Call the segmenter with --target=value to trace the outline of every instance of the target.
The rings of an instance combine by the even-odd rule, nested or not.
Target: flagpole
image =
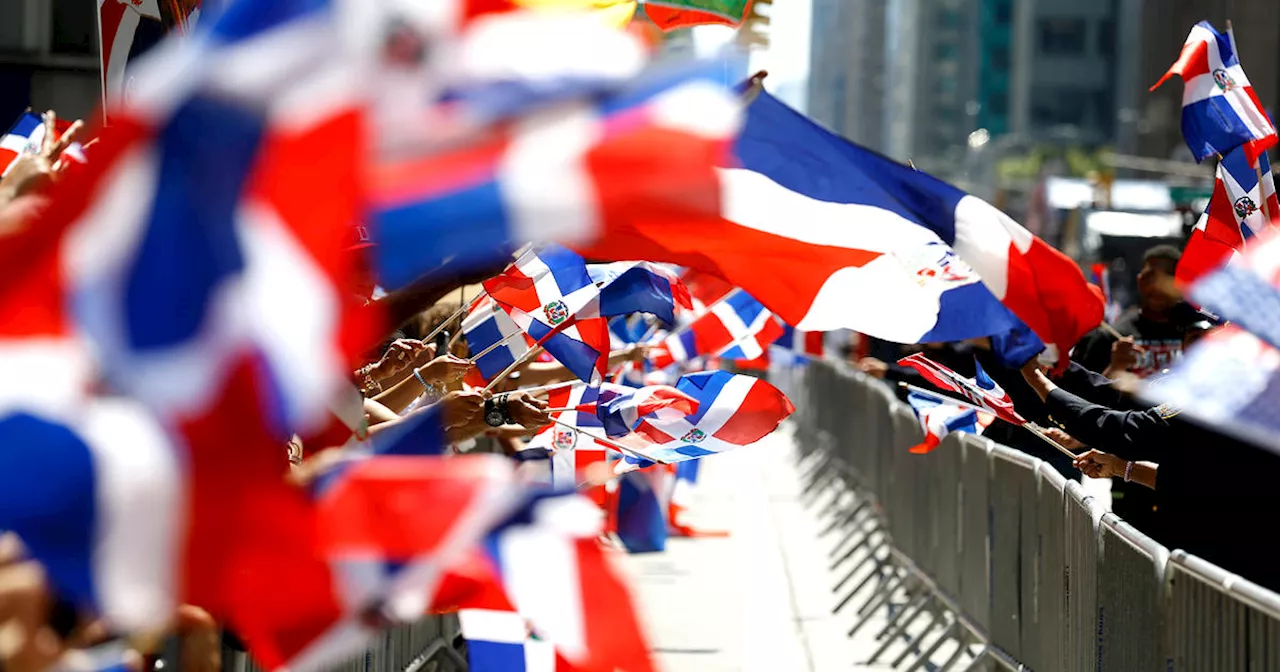
[[[639,458],[659,464],[667,465],[669,463],[660,459],[649,456],[637,450],[628,447],[611,439],[593,434],[573,425],[555,418],[551,418],[552,422],[557,424],[574,430],[587,437],[614,448],[619,451],[626,453]]]
[[[1258,182],[1261,202],[1260,207],[1269,224],[1272,217],[1266,191],[1263,185],[1263,173],[1261,167],[1261,162],[1259,159],[1254,166]],[[1232,22],[1229,18],[1226,22],[1227,34],[1234,54],[1239,62],[1239,54],[1233,28]],[[1267,154],[1264,149],[1263,155]]]
[[[914,391],[946,399],[962,407],[989,412],[988,410],[979,407],[969,402],[960,400],[940,392],[923,388],[903,382],[898,382],[899,386],[910,391]],[[1066,456],[1076,459],[1078,456],[1045,434],[1043,429],[1034,423],[1028,421],[1026,424],[1014,426],[1020,426],[1052,445]],[[1007,421],[998,414],[992,413],[994,417]]]
[[[576,380],[562,382],[527,388],[520,388],[519,391],[526,392],[530,394],[540,394],[551,390],[574,385],[580,382]]]
[[[469,358],[472,363],[476,362],[481,358],[500,347],[504,345],[515,337],[524,335],[524,331],[517,331],[509,334],[499,341],[486,348],[480,353]]]
[[[539,345],[531,348],[524,353],[486,385],[484,391],[491,391],[494,386],[505,378],[529,359],[544,349]]]

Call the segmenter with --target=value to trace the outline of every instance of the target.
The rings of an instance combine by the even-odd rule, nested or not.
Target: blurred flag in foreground
[[[1185,141],[1198,162],[1215,155],[1225,155],[1233,149],[1243,146],[1246,162],[1251,166],[1255,164],[1258,157],[1277,142],[1276,130],[1255,93],[1241,66],[1230,35],[1218,32],[1208,21],[1201,21],[1193,27],[1184,44],[1179,58],[1150,90],[1156,89],[1176,74],[1184,80],[1182,129]]]
[[[1280,360],[1280,350],[1239,327],[1227,326],[1200,339],[1168,373],[1145,383],[1141,393],[1143,397],[1157,403],[1166,403],[1220,431],[1280,452]]]
[[[910,453],[923,454],[933,451],[950,432],[963,432],[978,435],[995,419],[991,414],[979,411],[973,407],[957,404],[945,398],[912,390],[908,396],[908,402],[920,421],[926,437],[922,443],[910,448]]]
[[[737,28],[742,24],[751,9],[752,0],[641,0],[644,10],[649,19],[664,31],[668,31],[700,25],[723,25]]]
[[[1273,346],[1280,347],[1280,322],[1276,319],[1280,314],[1280,232],[1272,232],[1257,241],[1245,254],[1218,270],[1205,276],[1191,286],[1187,297],[1223,318],[1237,324]]]
[[[501,256],[525,241],[582,241],[604,234],[610,227],[637,220],[681,221],[713,209],[718,189],[713,170],[737,129],[740,111],[735,95],[721,79],[721,63],[712,63],[677,71],[653,72],[625,85],[612,85],[592,97],[582,95],[562,101],[564,113],[538,115],[474,141],[470,146],[423,157],[389,159],[372,170],[379,277],[388,289],[401,287],[448,260],[477,265],[500,260]]]
[[[1254,238],[1272,227],[1274,222],[1280,221],[1280,207],[1268,158],[1265,153],[1259,156],[1262,179],[1258,179],[1258,171],[1249,164],[1243,148],[1236,148],[1224,156],[1218,165],[1215,186],[1208,205],[1190,235],[1177,267],[1176,276],[1181,283],[1187,284],[1224,265],[1251,244]]]

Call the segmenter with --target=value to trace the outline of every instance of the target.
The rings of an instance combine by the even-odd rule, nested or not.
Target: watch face
[[[485,418],[487,424],[493,427],[499,427],[503,425],[503,414],[498,409],[494,409],[487,412]]]

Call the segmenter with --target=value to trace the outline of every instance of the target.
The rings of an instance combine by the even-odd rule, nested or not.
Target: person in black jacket
[[[1273,558],[1280,545],[1265,527],[1280,511],[1280,488],[1275,487],[1275,476],[1280,473],[1280,456],[1224,436],[1184,418],[1179,409],[1166,405],[1140,410],[1118,410],[1087,401],[1055,385],[1032,360],[1021,370],[1028,384],[1044,402],[1051,421],[1078,440],[1095,449],[1080,456],[1076,463],[1087,473],[1114,475],[1154,488],[1159,506],[1153,525],[1138,528],[1170,548],[1180,548],[1271,589],[1280,589],[1280,568]]]

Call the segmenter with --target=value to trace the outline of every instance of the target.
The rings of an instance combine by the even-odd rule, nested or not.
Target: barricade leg
[[[943,631],[939,636],[904,672],[913,672],[924,667],[941,646],[944,643],[956,635],[960,626],[957,621],[952,621]]]
[[[931,613],[930,621],[926,624],[925,628],[908,642],[903,651],[889,665],[896,670],[914,652],[918,652],[921,645],[943,618],[943,611],[940,609],[933,609]]]
[[[878,609],[890,600],[906,580],[909,575],[905,573],[891,583],[889,587],[876,592],[858,611],[859,619],[847,633],[847,638],[852,638],[867,623]]]
[[[896,639],[902,636],[920,614],[928,607],[932,597],[930,592],[924,590],[916,597],[914,601],[895,614],[875,637],[882,643],[866,662],[872,664],[885,654]]]

